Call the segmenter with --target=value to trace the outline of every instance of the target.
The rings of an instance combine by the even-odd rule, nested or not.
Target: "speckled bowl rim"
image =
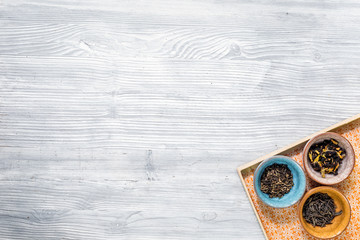
[[[275,155],[261,162],[257,167],[254,173],[254,177],[253,179],[254,183],[253,185],[257,196],[261,201],[262,202],[268,206],[279,209],[287,208],[292,206],[299,202],[301,200],[305,193],[307,188],[307,182],[304,170],[298,162],[291,158],[283,155]],[[285,159],[293,163],[294,163],[294,165],[298,167],[300,174],[302,173],[303,174],[303,178],[305,182],[305,186],[303,191],[302,193],[297,200],[294,201],[289,205],[278,207],[280,206],[274,206],[268,203],[261,198],[256,187],[256,181],[258,173],[262,167],[264,165],[269,161],[270,161],[278,158]]]
[[[350,223],[351,219],[351,214],[352,212],[350,203],[346,196],[341,192],[337,189],[333,187],[329,186],[321,186],[311,189],[305,193],[298,205],[298,211],[297,211],[300,224],[305,231],[312,236],[319,239],[331,239],[338,236],[344,232],[346,230]],[[333,236],[325,237],[313,236],[315,235],[311,234],[303,224],[301,220],[302,217],[301,216],[303,207],[305,202],[311,195],[321,191],[321,190],[325,189],[329,189],[333,190],[338,194],[342,196],[346,201],[344,202],[348,205],[349,209],[349,219],[346,225],[343,230],[340,231],[340,232]],[[299,206],[303,205],[302,206],[302,207]]]
[[[346,179],[348,178],[348,177],[352,172],[354,168],[355,164],[355,153],[353,147],[349,141],[344,137],[337,133],[331,132],[327,132],[316,135],[308,141],[307,142],[303,149],[302,156],[304,170],[311,179],[316,182],[323,185],[330,186],[340,183]],[[340,180],[333,183],[329,183],[324,181],[321,181],[321,179],[314,177],[313,173],[309,170],[306,161],[308,161],[307,156],[309,149],[314,142],[320,137],[324,136],[325,135],[332,135],[336,136],[349,144],[352,154],[353,158],[352,158],[348,160],[352,163],[351,169],[347,175]]]

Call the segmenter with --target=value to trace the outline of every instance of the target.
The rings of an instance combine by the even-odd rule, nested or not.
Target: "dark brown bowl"
[[[305,146],[303,152],[303,162],[304,168],[309,177],[313,180],[321,184],[326,185],[333,185],[341,182],[347,178],[353,170],[355,162],[355,154],[352,146],[349,141],[340,135],[336,133],[331,132],[327,132],[318,135],[309,140]],[[325,179],[321,176],[320,172],[315,171],[311,165],[308,159],[308,154],[310,147],[314,144],[332,138],[339,142],[340,147],[344,148],[346,152],[346,157],[342,161],[338,169],[338,175],[329,174],[325,174]]]

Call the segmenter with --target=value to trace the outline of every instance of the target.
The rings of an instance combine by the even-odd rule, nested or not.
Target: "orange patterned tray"
[[[253,179],[254,171],[260,162],[274,155],[285,155],[294,159],[302,165],[302,150],[307,141],[314,136],[320,133],[330,131],[335,132],[340,134],[350,141],[354,149],[356,158],[354,170],[348,178],[341,183],[333,186],[343,192],[350,202],[352,213],[350,223],[346,230],[339,236],[333,239],[341,239],[345,240],[354,239],[359,239],[360,229],[360,167],[359,163],[360,155],[360,114],[355,116],[305,138],[293,144],[264,156],[237,169],[242,182],[251,204],[259,221],[261,227],[267,239],[274,239],[278,240],[291,239],[317,239],[310,235],[303,229],[297,216],[297,204],[291,207],[283,209],[278,209],[272,208],[262,203],[256,196],[253,185]],[[308,184],[308,189],[315,187],[316,183],[307,178]]]

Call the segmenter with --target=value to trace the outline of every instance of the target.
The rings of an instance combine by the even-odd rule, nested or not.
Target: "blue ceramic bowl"
[[[300,165],[297,162],[290,158],[285,156],[278,155],[269,158],[265,160],[256,168],[254,176],[254,185],[255,191],[258,197],[266,204],[272,207],[277,208],[283,208],[288,207],[293,205],[300,200],[305,192],[306,186],[306,180],[304,172]],[[292,173],[294,186],[291,188],[290,192],[286,194],[280,198],[270,198],[267,193],[263,193],[260,189],[260,180],[265,168],[275,163],[280,164],[286,164]]]

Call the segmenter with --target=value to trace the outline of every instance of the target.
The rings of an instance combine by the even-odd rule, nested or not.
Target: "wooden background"
[[[220,1],[160,0],[144,1],[88,0],[84,1],[64,0],[0,0],[0,239],[61,239],[66,240],[131,239],[260,239],[264,238],[236,172],[236,167],[360,112],[360,3],[354,0],[338,1],[306,0]]]

